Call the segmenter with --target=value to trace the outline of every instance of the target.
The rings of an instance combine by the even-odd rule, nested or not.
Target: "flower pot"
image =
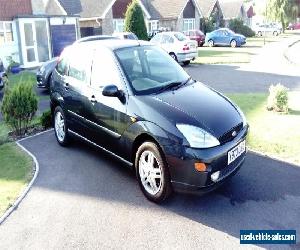
[[[18,74],[21,70],[20,66],[11,66],[11,73],[14,74]]]

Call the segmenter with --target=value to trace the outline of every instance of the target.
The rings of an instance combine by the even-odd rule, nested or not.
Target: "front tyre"
[[[209,40],[208,43],[209,47],[214,47],[214,41],[213,40]]]
[[[59,144],[62,146],[67,146],[69,142],[69,137],[68,130],[66,122],[66,118],[63,109],[59,106],[57,106],[54,111],[54,125],[55,135]]]
[[[233,48],[237,47],[237,43],[236,40],[233,39],[230,43],[230,46]]]
[[[138,149],[136,153],[135,163],[137,176],[140,187],[147,199],[154,202],[159,203],[165,200],[169,197],[172,192],[170,177],[167,164],[163,157],[163,155],[155,143],[151,142],[144,142]]]

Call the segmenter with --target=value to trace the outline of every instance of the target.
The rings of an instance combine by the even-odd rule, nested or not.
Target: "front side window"
[[[138,46],[132,47],[119,49],[115,51],[115,53],[130,84],[135,94],[140,95],[156,93],[162,88],[172,83],[177,82],[181,82],[186,81],[189,77],[185,71],[163,50],[158,47],[154,46]]]
[[[107,50],[103,49],[96,52],[93,58],[92,70],[91,79],[91,86],[94,88],[102,88],[106,86],[107,85],[115,85],[119,87],[120,87],[121,83],[120,76],[120,72],[117,66],[115,58],[112,52],[111,52]]]
[[[4,44],[9,43],[14,41],[12,25],[12,22],[2,22],[4,21],[0,22],[0,46]]]

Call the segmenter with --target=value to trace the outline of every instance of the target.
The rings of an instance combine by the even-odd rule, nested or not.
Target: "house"
[[[219,0],[221,9],[222,11],[225,24],[225,27],[228,27],[229,23],[229,21],[236,18],[240,18],[245,24],[248,23],[248,19],[246,10],[244,5],[243,0]]]
[[[164,27],[173,30],[178,30],[182,31],[190,29],[200,28],[200,18],[203,16],[196,0],[175,0],[171,5],[169,0],[138,0],[139,3],[143,11],[146,25],[148,31],[156,30],[160,27]],[[80,14],[80,27],[81,35],[84,36],[100,34],[111,34],[114,32],[120,32],[124,30],[124,25],[125,15],[128,4],[130,4],[132,0],[103,0],[95,4],[95,0],[81,0],[82,10]]]
[[[215,28],[218,28],[224,25],[222,24],[224,23],[222,10],[220,6],[220,4],[218,0],[197,0],[200,8],[203,15],[203,17],[201,24],[202,24],[204,20],[203,19],[208,19],[212,20],[215,26]]]
[[[70,0],[12,0],[8,1],[1,1],[0,18],[0,57],[3,61],[6,68],[8,65],[8,57],[12,56],[12,59],[20,63],[24,68],[35,67],[48,60],[54,56],[58,56],[64,47],[74,42],[78,36],[77,16],[70,15],[68,11],[73,10],[73,6],[68,5]]]

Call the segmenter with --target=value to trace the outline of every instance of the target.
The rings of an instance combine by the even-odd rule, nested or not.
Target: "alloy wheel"
[[[141,155],[139,161],[139,173],[142,185],[148,193],[152,195],[156,195],[160,190],[162,186],[162,169],[158,161],[152,151],[146,150]]]
[[[55,118],[55,130],[57,137],[60,142],[63,142],[65,138],[65,123],[64,118],[61,112],[59,110],[57,113],[56,111]]]

